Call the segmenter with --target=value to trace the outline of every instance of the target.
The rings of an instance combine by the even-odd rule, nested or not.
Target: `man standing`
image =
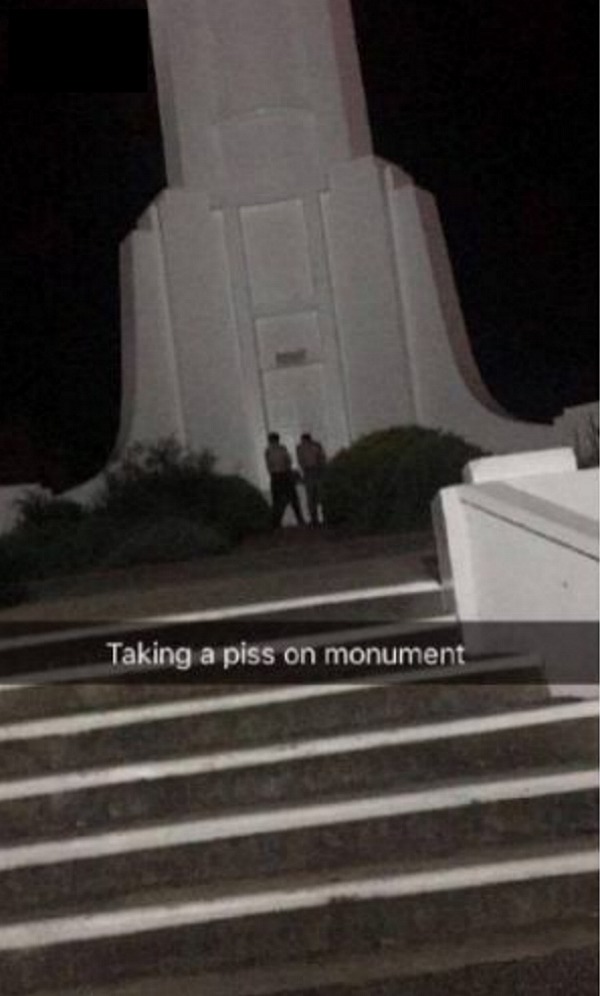
[[[280,441],[279,433],[271,432],[268,437],[268,445],[265,451],[265,460],[270,477],[272,501],[272,523],[274,528],[278,528],[281,524],[283,517],[288,505],[292,507],[298,524],[304,524],[304,518],[300,505],[296,488],[296,482],[291,460],[288,450]]]
[[[317,527],[320,523],[320,507],[322,503],[322,485],[326,459],[325,453],[321,444],[312,438],[311,433],[303,433],[296,450],[297,460],[302,473],[305,486],[311,524]]]

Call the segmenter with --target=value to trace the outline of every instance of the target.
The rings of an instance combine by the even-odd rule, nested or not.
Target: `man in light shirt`
[[[305,487],[311,524],[317,527],[320,523],[320,507],[322,503],[322,487],[326,458],[324,450],[321,444],[312,438],[311,433],[303,433],[296,449],[297,460],[302,474]]]

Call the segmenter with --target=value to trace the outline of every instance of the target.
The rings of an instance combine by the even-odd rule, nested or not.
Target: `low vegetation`
[[[20,504],[17,524],[11,532],[0,538],[0,604],[12,605],[26,597],[27,583],[89,570],[186,560],[224,553],[248,536],[269,529],[270,509],[258,490],[238,476],[217,474],[214,459],[210,453],[195,454],[168,440],[153,446],[137,446],[107,472],[103,488],[93,505],[85,507],[76,502],[32,492]]]
[[[336,455],[328,467],[324,487],[324,510],[327,524],[349,532],[364,533],[415,531],[430,528],[430,503],[440,488],[460,481],[463,468],[468,461],[482,455],[481,451],[454,435],[431,429],[411,426],[392,428],[367,435]]]
[[[192,453],[169,439],[157,445],[135,447],[119,462],[110,467],[96,501],[89,506],[32,492],[20,505],[16,527],[0,539],[0,605],[17,604],[27,596],[28,586],[46,579],[88,571],[197,559],[225,553],[248,536],[270,529],[270,508],[260,492],[240,476],[218,474],[211,453]],[[440,488],[460,481],[464,465],[482,452],[454,435],[417,427],[397,427],[367,435],[336,455],[328,465],[324,485],[324,510],[327,525],[346,533],[416,532],[430,527],[430,503]]]

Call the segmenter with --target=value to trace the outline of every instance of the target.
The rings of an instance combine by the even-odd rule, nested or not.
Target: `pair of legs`
[[[291,505],[298,524],[304,524],[304,518],[298,497],[295,481],[292,473],[283,473],[279,474],[272,474],[271,479],[272,511],[272,522],[274,529],[280,526],[287,507]]]
[[[309,515],[311,524],[314,526],[320,525],[321,487],[321,474],[309,471],[305,471],[304,478]]]

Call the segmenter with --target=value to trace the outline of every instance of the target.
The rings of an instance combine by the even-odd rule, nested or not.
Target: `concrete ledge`
[[[463,470],[463,479],[466,484],[477,484],[489,481],[494,481],[518,478],[524,476],[550,474],[557,474],[576,471],[577,467],[576,459],[573,450],[567,447],[553,449],[519,453],[503,456],[482,458],[469,462]]]
[[[599,520],[575,512],[570,509],[521,490],[508,484],[491,482],[476,489],[470,489],[463,494],[464,504],[516,527],[543,537],[550,543],[561,545],[598,561]]]
[[[599,558],[598,469],[576,470],[573,451],[565,449],[476,461],[467,467],[464,477],[472,483],[441,490],[432,508],[441,570],[443,608],[454,612],[464,626],[463,641],[468,654],[524,652],[537,654],[545,666],[547,678],[556,694],[565,694],[565,676],[573,673],[573,695],[597,697],[597,629],[592,626],[598,619]],[[489,624],[511,623],[511,634],[506,627]]]

